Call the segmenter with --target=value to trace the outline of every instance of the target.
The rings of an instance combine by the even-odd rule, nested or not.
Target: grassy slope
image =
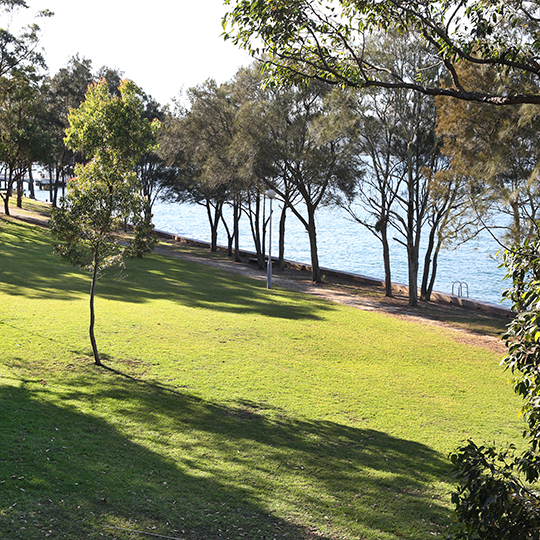
[[[264,284],[167,257],[152,256],[130,262],[122,281],[104,277],[98,285],[97,339],[109,370],[93,368],[87,335],[88,277],[52,256],[48,234],[30,226],[0,221],[0,351],[0,426],[3,442],[0,448],[0,538],[143,538],[111,527],[134,529],[185,539],[236,538],[430,538],[443,532],[449,520],[449,469],[446,455],[465,438],[501,442],[516,438],[520,431],[519,404],[498,365],[500,357],[482,348],[456,343],[453,331],[412,323],[376,313],[359,311],[280,289],[266,290]]]

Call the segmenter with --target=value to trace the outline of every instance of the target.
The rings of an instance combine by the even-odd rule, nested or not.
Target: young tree
[[[112,96],[104,79],[89,88],[84,103],[69,113],[69,127],[66,132],[66,145],[74,151],[82,153],[91,160],[86,165],[78,164],[75,170],[76,177],[69,182],[66,196],[61,207],[52,211],[51,231],[60,242],[56,246],[56,252],[69,262],[91,272],[90,305],[90,320],[89,331],[95,364],[101,365],[94,332],[95,317],[94,300],[97,280],[101,272],[110,267],[122,265],[124,255],[144,249],[149,244],[144,241],[150,225],[144,218],[144,206],[134,166],[141,155],[151,150],[159,124],[150,122],[141,115],[143,111],[138,89],[131,81],[122,81],[118,89],[119,95]],[[134,225],[134,244],[126,247],[115,234],[121,224],[130,217]]]

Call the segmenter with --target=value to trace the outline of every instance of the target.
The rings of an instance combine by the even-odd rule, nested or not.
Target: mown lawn
[[[30,225],[0,219],[0,539],[139,539],[160,536],[185,539],[425,539],[444,536],[452,515],[448,496],[452,487],[448,453],[469,436],[480,442],[518,442],[523,422],[518,418],[519,400],[513,395],[508,375],[499,368],[500,356],[483,348],[457,342],[455,331],[357,310],[285,290],[263,288],[265,284],[158,254],[129,262],[123,276],[104,276],[98,285],[96,337],[106,368],[94,367],[87,333],[89,277],[54,257],[48,233]]]

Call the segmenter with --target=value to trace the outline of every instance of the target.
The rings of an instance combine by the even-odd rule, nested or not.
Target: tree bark
[[[92,278],[90,294],[90,319],[89,332],[94,358],[95,365],[101,366],[102,365],[97,346],[94,333],[95,319],[95,315],[94,302],[99,260],[99,254],[100,253],[96,252],[94,258],[94,268]]]
[[[318,283],[322,283],[322,276],[321,271],[319,266],[318,251],[316,233],[316,228],[314,210],[312,211],[308,206],[308,227],[307,231],[309,236],[311,257],[312,273],[312,278],[313,282]]]
[[[407,210],[407,250],[408,264],[409,306],[414,307],[418,307],[418,269],[419,265],[418,258],[418,244],[419,238],[417,238],[416,229],[420,226],[419,223],[415,223],[415,207],[416,183],[413,176],[412,153],[412,143],[409,142],[407,148],[408,201]]]
[[[390,259],[390,249],[388,239],[388,231],[387,220],[381,226],[381,239],[383,250],[383,258],[385,278],[385,297],[393,297],[392,286],[391,270]]]
[[[431,230],[429,236],[428,244],[424,260],[423,276],[422,278],[420,298],[424,301],[429,301],[430,293],[428,293],[430,270],[433,275],[432,263],[435,264],[432,260],[432,254],[434,249],[435,243],[435,239],[436,227],[434,226]]]
[[[32,166],[30,166],[28,170],[29,180],[29,198],[31,199],[35,199],[35,189],[33,175],[32,170]]]
[[[284,271],[285,244],[285,235],[286,231],[285,227],[286,221],[286,213],[287,205],[284,203],[280,218],[279,227],[279,269]]]

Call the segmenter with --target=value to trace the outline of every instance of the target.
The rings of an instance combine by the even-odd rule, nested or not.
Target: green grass
[[[498,365],[501,357],[481,347],[457,343],[455,331],[406,321],[378,313],[361,311],[281,289],[265,290],[264,284],[173,258],[155,255],[129,262],[122,279],[105,275],[98,285],[96,338],[107,368],[93,367],[87,331],[89,277],[53,257],[49,234],[32,226],[0,220],[0,435],[0,539],[128,539],[151,538],[125,529],[185,539],[424,539],[445,536],[450,517],[451,470],[446,455],[468,436],[480,442],[515,440],[520,433],[519,402]]]

